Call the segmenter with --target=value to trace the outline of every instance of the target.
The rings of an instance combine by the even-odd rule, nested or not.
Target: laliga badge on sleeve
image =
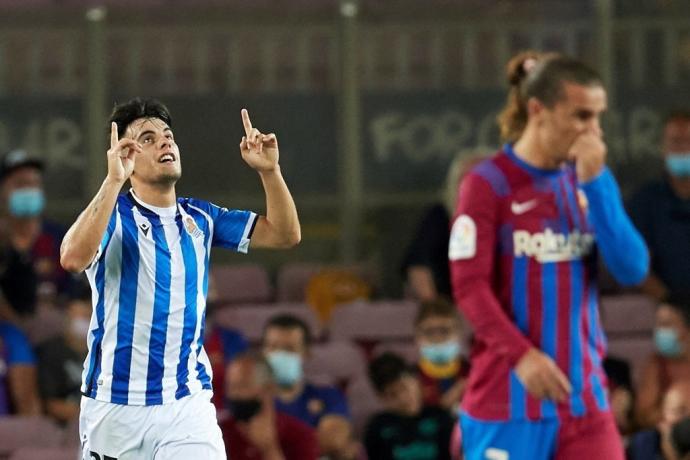
[[[473,258],[476,253],[476,241],[477,237],[476,224],[470,216],[466,215],[460,215],[455,221],[452,227],[449,244],[449,261],[469,259]]]

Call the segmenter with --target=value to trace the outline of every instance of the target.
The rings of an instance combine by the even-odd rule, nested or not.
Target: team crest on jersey
[[[451,261],[467,259],[473,258],[476,253],[476,242],[477,236],[476,225],[473,219],[467,215],[460,215],[455,221],[452,227],[449,243],[449,249],[448,256]]]
[[[193,238],[197,238],[203,235],[203,232],[200,230],[195,221],[191,216],[185,216],[183,220],[185,228],[189,235],[193,237]]]

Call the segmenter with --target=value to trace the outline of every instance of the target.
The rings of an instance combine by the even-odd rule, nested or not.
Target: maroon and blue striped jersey
[[[449,255],[454,298],[472,326],[474,333],[469,381],[463,400],[463,410],[471,416],[482,420],[511,420],[574,416],[608,410],[606,378],[602,366],[606,343],[598,313],[597,274],[597,253],[602,252],[607,266],[619,280],[627,284],[639,283],[647,273],[648,257],[643,241],[625,214],[615,180],[607,169],[588,184],[578,184],[574,165],[569,164],[557,169],[543,170],[529,165],[516,156],[509,144],[493,157],[477,165],[462,182],[449,245]],[[530,347],[536,347],[551,357],[570,380],[573,390],[565,404],[530,396],[514,372],[515,365]]]

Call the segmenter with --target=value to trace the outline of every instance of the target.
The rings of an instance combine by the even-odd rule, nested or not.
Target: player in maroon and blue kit
[[[509,141],[496,155],[475,167],[461,183],[457,210],[453,220],[449,250],[454,298],[474,328],[475,336],[471,357],[472,367],[462,405],[461,424],[465,459],[470,460],[624,459],[623,449],[607,400],[607,383],[602,364],[606,343],[599,319],[596,280],[597,254],[601,254],[608,270],[623,285],[636,285],[646,278],[649,259],[644,242],[626,215],[614,177],[605,165],[606,147],[602,139],[600,117],[608,105],[601,78],[582,63],[560,55],[525,53],[512,60],[508,67],[511,87],[508,104],[499,118],[503,136]]]

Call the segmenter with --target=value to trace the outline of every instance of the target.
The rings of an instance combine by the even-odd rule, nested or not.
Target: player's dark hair
[[[136,97],[121,104],[115,105],[109,119],[107,130],[108,134],[110,133],[110,124],[113,122],[117,123],[118,133],[119,138],[123,137],[129,124],[138,119],[143,118],[156,118],[161,120],[172,128],[172,121],[169,110],[164,104],[157,100],[152,98],[146,98]]]
[[[422,302],[419,306],[414,322],[415,327],[417,326],[426,319],[430,317],[446,317],[455,319],[459,321],[460,317],[456,306],[446,299],[441,297],[432,301],[428,301]]]
[[[279,314],[268,319],[264,327],[263,332],[262,339],[265,338],[266,332],[269,328],[292,329],[297,329],[301,330],[304,341],[304,343],[307,347],[311,345],[312,339],[309,327],[304,321],[296,316],[289,314]]]
[[[533,97],[539,100],[547,107],[552,108],[563,96],[563,83],[568,82],[586,86],[603,86],[603,82],[599,74],[581,61],[555,53],[542,53],[534,51],[526,51],[515,56],[507,63],[507,75],[510,86],[507,103],[497,118],[500,128],[502,138],[509,142],[515,142],[520,138],[526,126],[528,117],[527,108],[527,101]]]
[[[372,360],[368,368],[368,374],[371,382],[374,388],[379,394],[383,393],[388,386],[396,382],[407,375],[412,375],[410,367],[401,356],[391,352],[386,352]]]

